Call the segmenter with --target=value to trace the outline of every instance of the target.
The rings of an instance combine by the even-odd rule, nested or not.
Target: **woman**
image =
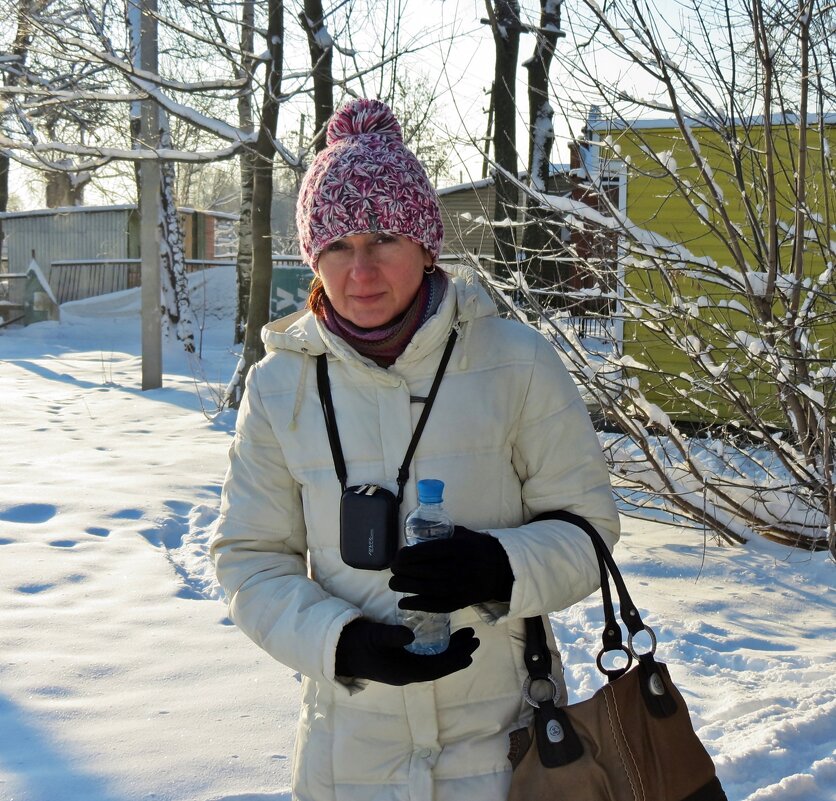
[[[356,100],[338,112],[329,124],[327,148],[316,157],[304,180],[296,210],[301,252],[316,273],[307,311],[265,326],[266,357],[251,370],[234,440],[213,553],[234,622],[270,655],[305,676],[294,766],[293,797],[299,801],[497,801],[506,797],[510,779],[507,733],[530,722],[530,709],[523,700],[523,618],[565,608],[591,593],[598,584],[598,566],[586,533],[564,521],[532,519],[558,509],[584,516],[614,545],[619,524],[598,442],[576,388],[548,341],[524,325],[502,319],[470,270],[443,271],[437,264],[443,233],[436,195],[416,158],[402,143],[399,125],[388,108],[378,101]],[[402,548],[388,571],[349,568],[340,554],[341,492],[317,387],[315,357],[325,354],[340,442],[350,484],[377,484],[396,492],[398,472],[452,330],[458,335],[405,482],[399,522],[417,502],[416,481],[430,477],[445,481],[445,506],[458,525],[451,540]],[[413,635],[397,623],[399,591],[413,593],[412,606],[451,611],[451,646],[442,654],[421,657],[403,649]]]

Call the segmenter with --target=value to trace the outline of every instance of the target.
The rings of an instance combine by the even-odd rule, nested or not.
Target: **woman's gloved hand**
[[[449,612],[487,601],[510,601],[514,578],[506,552],[495,537],[456,525],[451,538],[426,542],[402,548],[396,555],[391,567],[393,576],[389,583],[391,590],[411,594],[399,601],[399,608],[435,612]]]
[[[472,628],[465,628],[455,631],[451,636],[448,648],[442,653],[435,655],[419,655],[406,651],[403,647],[414,640],[414,633],[407,626],[378,623],[359,618],[346,625],[337,644],[335,670],[336,675],[368,679],[395,686],[401,686],[417,682],[432,681],[468,667],[472,662],[471,656],[479,644]]]

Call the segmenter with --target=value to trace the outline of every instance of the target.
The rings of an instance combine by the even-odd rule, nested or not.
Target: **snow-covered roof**
[[[630,129],[641,130],[675,128],[679,127],[675,118],[650,118],[629,120],[621,119],[614,119],[608,120],[603,118],[587,120],[587,128],[596,131],[623,130]],[[690,125],[698,127],[716,127],[717,120],[703,116],[686,114],[685,117]],[[793,114],[775,114],[770,118],[773,125],[785,124],[794,125],[800,120],[799,115]],[[763,115],[746,118],[735,118],[734,123],[738,125],[762,125],[765,119]],[[836,125],[836,112],[825,113],[821,118],[822,122],[827,125]],[[808,124],[818,124],[820,116],[811,114],[807,116]]]
[[[480,189],[492,185],[494,181],[492,177],[482,179],[463,183],[438,189],[436,193],[440,196],[457,192],[468,189]]]
[[[437,189],[437,194],[441,196],[465,190],[471,190],[483,188],[492,185],[494,181],[493,177],[489,177],[474,181],[470,181],[454,185]],[[570,165],[563,163],[551,163],[549,166],[549,174],[553,176],[559,174],[568,174],[570,170]],[[527,171],[523,171],[518,174],[519,180],[524,180],[527,176]]]

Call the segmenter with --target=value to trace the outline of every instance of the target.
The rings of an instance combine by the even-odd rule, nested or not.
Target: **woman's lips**
[[[358,295],[350,296],[351,300],[360,303],[371,303],[376,301],[383,297],[385,293],[374,293],[376,294],[362,295]]]

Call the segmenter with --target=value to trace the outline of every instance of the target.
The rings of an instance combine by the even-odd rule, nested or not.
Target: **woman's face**
[[[347,236],[331,243],[321,252],[318,263],[318,271],[326,294],[337,313],[359,327],[372,328],[384,325],[406,310],[419,290],[423,277],[423,267],[431,265],[431,259],[423,247],[404,237],[386,233],[367,233]]]

